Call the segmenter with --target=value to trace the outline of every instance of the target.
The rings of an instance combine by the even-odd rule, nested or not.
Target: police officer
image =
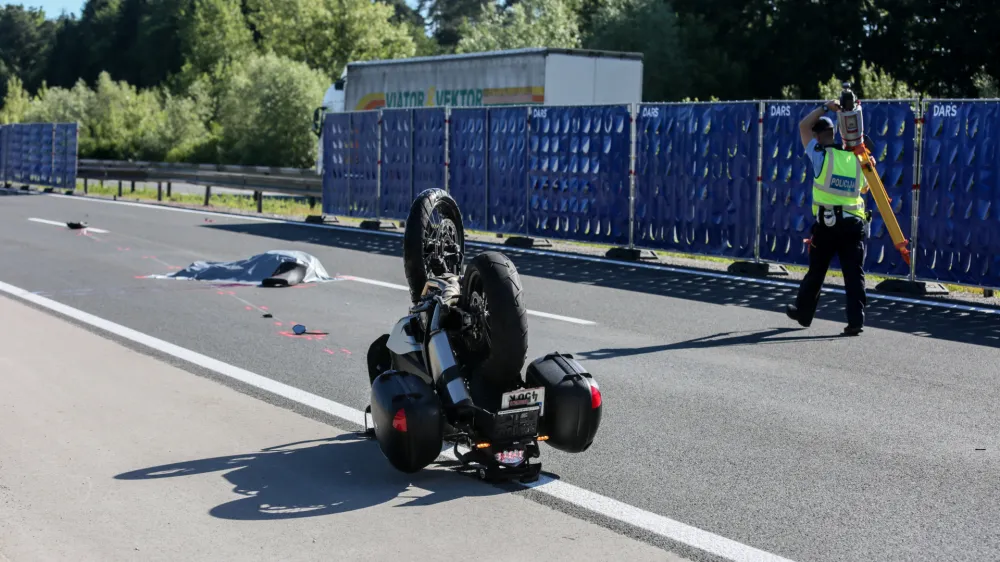
[[[800,285],[795,304],[787,306],[786,314],[805,328],[810,326],[815,314],[821,289],[831,260],[838,256],[845,281],[848,326],[844,330],[845,334],[855,336],[863,332],[864,310],[867,303],[865,282],[864,263],[871,216],[866,210],[862,195],[868,191],[868,185],[857,157],[843,146],[835,143],[834,120],[824,114],[828,111],[836,112],[840,109],[838,101],[829,101],[812,111],[799,124],[801,140],[812,166],[812,213],[816,220],[812,227],[809,251],[809,269]]]

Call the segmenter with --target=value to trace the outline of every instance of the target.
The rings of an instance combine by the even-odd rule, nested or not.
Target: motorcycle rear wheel
[[[484,382],[495,391],[504,391],[516,388],[522,383],[521,370],[526,361],[528,345],[527,313],[524,303],[522,285],[516,268],[511,260],[504,254],[490,251],[480,254],[471,260],[466,268],[462,284],[461,308],[474,316],[476,324],[472,331],[464,337],[467,362],[472,368],[470,384]]]

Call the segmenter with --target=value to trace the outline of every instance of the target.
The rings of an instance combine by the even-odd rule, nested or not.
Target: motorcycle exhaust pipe
[[[472,400],[466,387],[464,379],[461,375],[461,369],[457,362],[446,331],[441,328],[443,303],[439,302],[435,308],[430,322],[427,349],[429,367],[435,384],[442,388],[453,406],[472,405]]]

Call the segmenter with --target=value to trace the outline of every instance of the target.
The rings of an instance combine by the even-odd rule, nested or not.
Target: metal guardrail
[[[88,189],[88,180],[119,180],[119,196],[122,196],[122,182],[149,182],[156,182],[158,186],[158,201],[163,199],[163,183],[167,183],[167,193],[169,198],[171,182],[205,186],[205,206],[209,202],[212,187],[223,187],[253,191],[259,213],[262,209],[262,193],[268,192],[307,197],[313,205],[322,195],[322,178],[312,169],[222,165],[100,160],[79,160],[76,176],[84,180],[84,192]]]

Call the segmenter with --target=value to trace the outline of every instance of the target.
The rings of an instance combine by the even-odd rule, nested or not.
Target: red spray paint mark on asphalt
[[[326,334],[317,334],[303,333],[302,335],[298,335],[291,331],[282,331],[277,333],[281,334],[280,335],[292,338],[305,339],[311,341],[315,340],[320,341],[326,339]]]
[[[325,352],[331,355],[335,355],[336,352],[329,349],[324,349],[324,353]]]
[[[353,354],[348,350],[342,348],[341,351],[346,354],[349,355]]]
[[[124,248],[120,247],[117,247],[118,251],[128,251],[131,249],[128,247]]]
[[[269,310],[267,306],[263,306],[259,307],[261,309],[259,310],[263,310],[265,311]]]
[[[283,323],[279,321],[274,323],[277,326],[283,326]]]
[[[218,291],[217,294],[222,295],[234,295],[236,294],[232,291]]]
[[[253,310],[253,307],[251,306],[245,306],[245,309],[249,311]]]

